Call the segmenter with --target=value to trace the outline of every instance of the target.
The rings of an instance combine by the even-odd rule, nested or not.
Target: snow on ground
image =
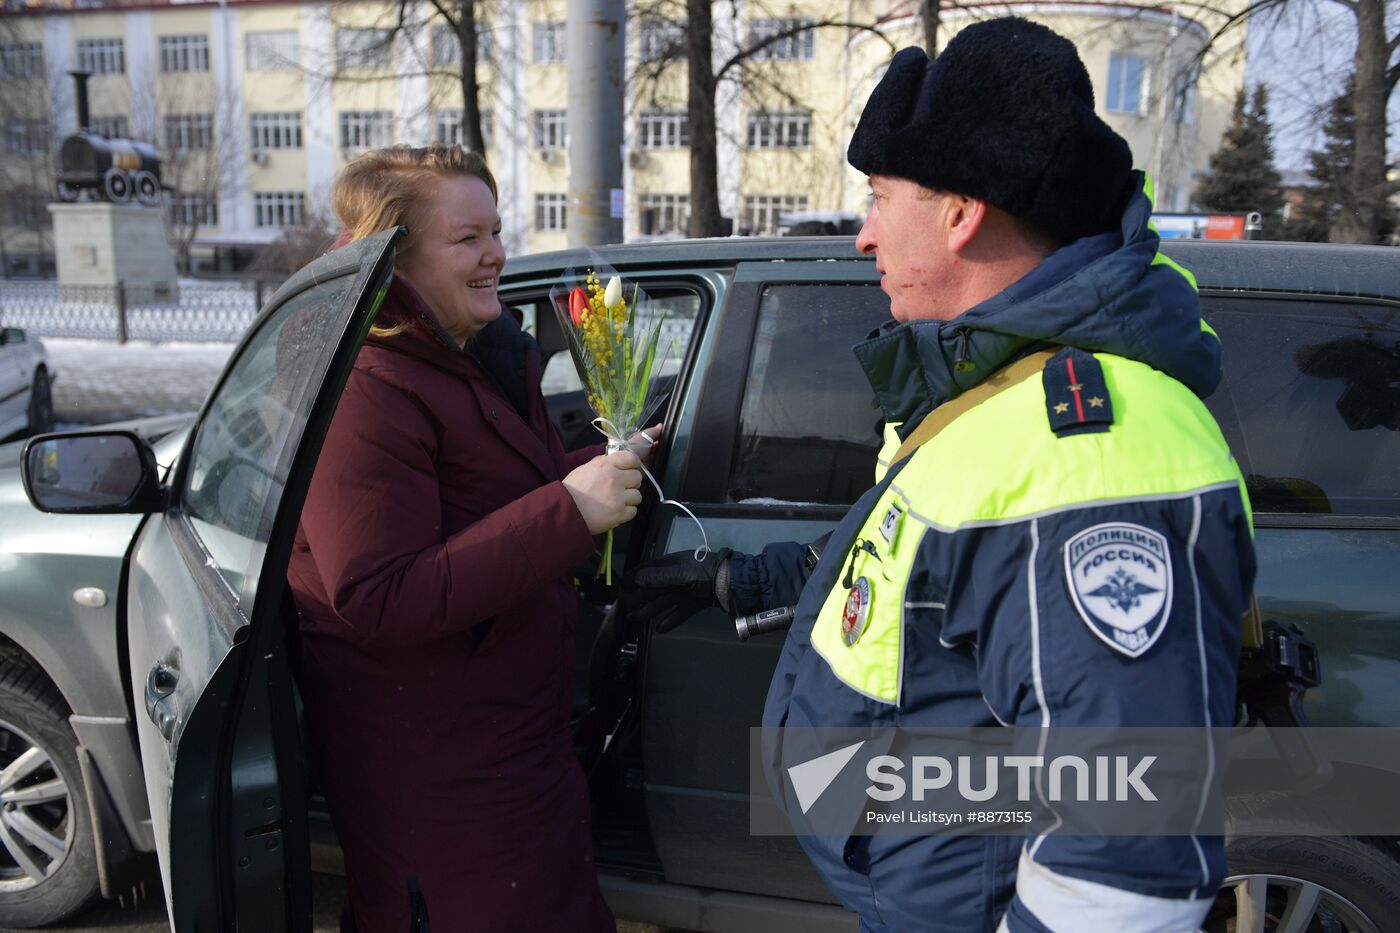
[[[232,343],[200,343],[132,341],[122,345],[112,341],[47,337],[42,340],[57,376],[53,385],[56,421],[62,424],[94,424],[134,417],[196,410],[210,391],[236,345]]]

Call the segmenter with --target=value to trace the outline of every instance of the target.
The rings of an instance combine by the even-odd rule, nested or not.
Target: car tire
[[[35,372],[31,388],[28,416],[28,425],[30,433],[37,434],[52,430],[54,419],[53,401],[51,383],[46,369],[41,367]]]
[[[1383,933],[1400,913],[1400,862],[1393,841],[1317,834],[1316,825],[1326,825],[1322,820],[1308,821],[1303,811],[1268,820],[1271,832],[1292,835],[1247,836],[1248,826],[1270,811],[1278,813],[1273,800],[1230,800],[1228,807],[1231,824],[1238,834],[1227,838],[1228,875],[1201,930],[1211,933],[1239,930],[1320,930],[1350,933]]]
[[[56,688],[41,673],[20,659],[0,657],[0,928],[30,928],[52,924],[81,910],[96,897],[99,883],[94,839],[77,752],[77,741],[67,720],[68,710]]]

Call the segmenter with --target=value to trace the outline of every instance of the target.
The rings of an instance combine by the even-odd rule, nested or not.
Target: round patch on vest
[[[1147,651],[1161,636],[1170,613],[1172,601],[1172,572],[1166,537],[1155,531],[1133,523],[1102,523],[1069,538],[1064,547],[1066,574],[1075,607],[1092,632],[1113,649],[1134,659]]]
[[[841,623],[843,642],[850,648],[859,640],[865,628],[871,605],[871,587],[868,579],[862,575],[849,591]]]

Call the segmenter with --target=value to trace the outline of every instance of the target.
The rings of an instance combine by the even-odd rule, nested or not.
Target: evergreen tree
[[[1309,153],[1309,173],[1315,184],[1305,189],[1305,198],[1290,218],[1285,233],[1288,238],[1316,242],[1327,242],[1340,216],[1347,211],[1354,211],[1359,198],[1355,188],[1356,117],[1354,104],[1355,92],[1355,78],[1349,78],[1342,94],[1330,103],[1322,148]],[[1395,208],[1383,203],[1380,210],[1379,242],[1383,242],[1396,229],[1397,219]]]
[[[1232,122],[1225,134],[1221,146],[1210,158],[1210,173],[1198,186],[1194,194],[1195,203],[1208,210],[1226,213],[1261,212],[1265,237],[1275,236],[1281,224],[1280,215],[1284,203],[1279,172],[1274,168],[1270,126],[1267,109],[1267,87],[1261,84],[1256,87],[1250,103],[1242,89],[1237,95]]]

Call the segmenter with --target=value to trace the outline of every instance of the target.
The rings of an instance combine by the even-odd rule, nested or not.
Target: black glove
[[[628,573],[624,581],[621,602],[627,613],[643,622],[652,622],[658,632],[667,632],[702,610],[716,606],[729,613],[730,609],[728,578],[731,549],[726,548],[709,552],[700,560],[696,560],[693,551],[675,552],[641,565]]]

